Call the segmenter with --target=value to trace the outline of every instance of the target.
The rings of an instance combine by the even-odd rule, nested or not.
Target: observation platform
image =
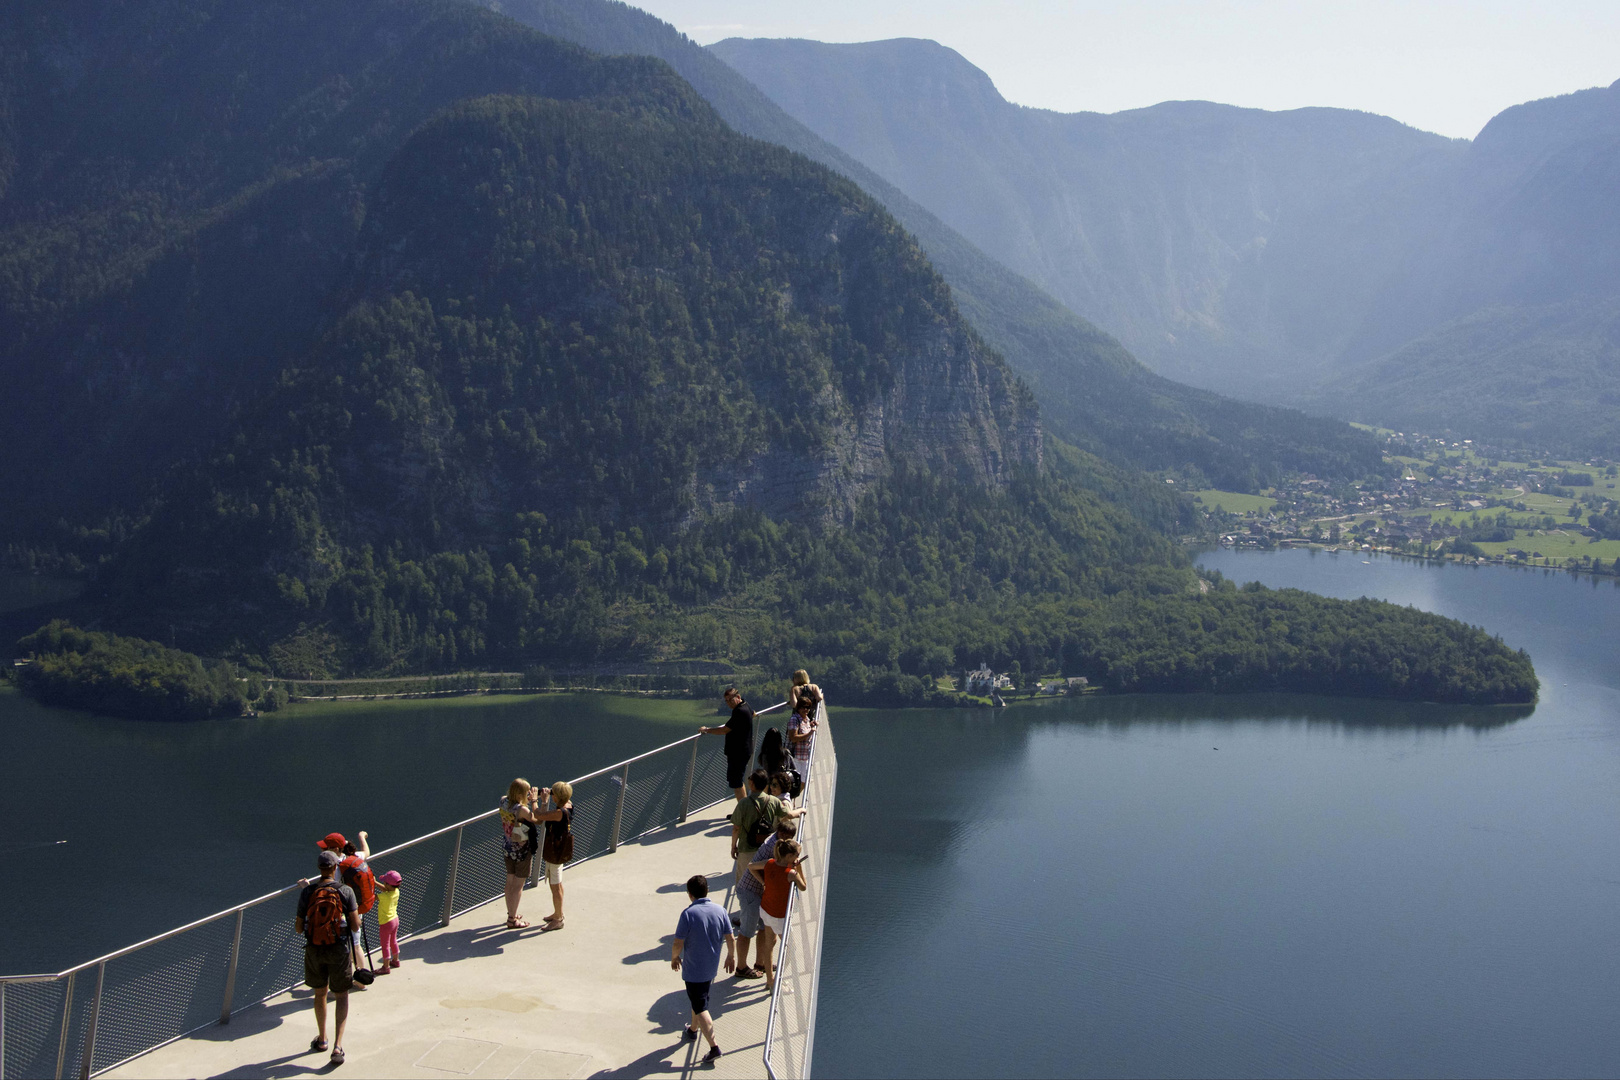
[[[332,1068],[327,1055],[307,1049],[315,1033],[310,991],[300,987],[234,1013],[228,1025],[210,1026],[99,1075],[118,1078],[223,1077],[280,1078],[332,1072],[343,1078],[454,1078],[765,1077],[763,1053],[770,1005],[763,981],[718,977],[710,1007],[724,1054],[712,1069],[699,1063],[707,1044],[681,1041],[690,1013],[682,982],[668,961],[674,926],[687,901],[683,883],[696,872],[708,875],[714,901],[727,901],[732,885],[727,800],[619,846],[617,852],[577,863],[564,871],[566,927],[542,932],[539,921],[552,910],[545,880],[525,891],[520,912],[535,925],[523,930],[506,930],[504,902],[499,898],[456,916],[448,926],[419,933],[401,943],[402,965],[364,991],[352,994],[344,1066]],[[783,984],[783,992],[801,993],[813,987]]]

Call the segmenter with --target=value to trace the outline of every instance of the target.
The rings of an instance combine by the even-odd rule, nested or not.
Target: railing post
[[[449,925],[452,916],[454,900],[454,895],[461,851],[464,826],[457,827],[447,879],[446,890],[441,917],[441,924],[445,926]]]
[[[62,1080],[65,1062],[76,974],[69,974],[67,978],[63,1007],[59,1046],[55,1072],[55,1080]]]
[[[609,853],[616,852],[620,839],[623,812],[629,781],[629,764],[627,763],[619,777],[620,787],[614,817]]]
[[[679,816],[676,823],[685,823],[688,816],[690,798],[695,777],[698,753],[698,739],[693,737],[691,753],[686,774]]]
[[[238,969],[240,948],[245,909],[237,911],[232,945],[228,963],[219,1022],[227,1025],[230,1019],[236,978]]]
[[[97,966],[96,986],[79,1074],[81,1080],[89,1080],[91,1073],[95,1048],[106,966],[105,960]]]

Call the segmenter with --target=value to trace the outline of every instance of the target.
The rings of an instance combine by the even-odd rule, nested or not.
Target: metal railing
[[[208,1026],[228,1023],[232,1014],[303,983],[302,941],[294,935],[290,895],[301,888],[294,884],[53,975],[0,976],[0,1079],[95,1075]],[[616,851],[619,846],[732,796],[725,782],[722,740],[694,735],[573,780],[575,862]],[[494,809],[370,856],[373,871],[399,870],[407,882],[398,907],[400,940],[449,924],[453,917],[503,897],[505,882],[501,829],[468,829],[498,818]],[[370,944],[378,941],[374,911],[365,918]],[[530,884],[538,878],[541,859],[535,858]]]
[[[821,725],[813,738],[801,802],[806,812],[799,820],[798,839],[805,853],[808,891],[790,890],[785,932],[777,959],[775,988],[769,1005],[763,1059],[770,1080],[805,1080],[810,1074],[814,1037],[835,797],[837,784],[837,759],[823,704]]]

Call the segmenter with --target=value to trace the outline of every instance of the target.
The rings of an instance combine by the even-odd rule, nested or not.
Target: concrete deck
[[[698,1064],[705,1046],[680,1040],[689,1011],[682,982],[668,962],[675,921],[685,904],[684,881],[696,872],[709,874],[712,899],[725,901],[730,887],[728,801],[565,873],[567,927],[542,933],[537,925],[552,908],[545,883],[525,893],[521,912],[537,926],[519,932],[504,929],[504,905],[499,900],[456,918],[451,925],[401,943],[402,965],[363,993],[352,994],[344,1066],[333,1070],[326,1055],[307,1050],[315,1031],[310,991],[301,988],[235,1014],[231,1022],[172,1043],[105,1074],[116,1078],[220,1077],[281,1078],[336,1071],[346,1080],[373,1077],[495,1078],[670,1077],[764,1077],[763,1044],[768,1004],[761,980],[717,979],[711,1010],[724,1055],[713,1069]]]

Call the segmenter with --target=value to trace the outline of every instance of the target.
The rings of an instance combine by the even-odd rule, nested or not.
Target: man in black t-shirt
[[[755,714],[735,687],[727,687],[723,699],[732,711],[726,725],[699,728],[702,734],[725,734],[724,753],[727,761],[726,780],[739,802],[746,797],[745,779],[754,751],[754,724]]]

